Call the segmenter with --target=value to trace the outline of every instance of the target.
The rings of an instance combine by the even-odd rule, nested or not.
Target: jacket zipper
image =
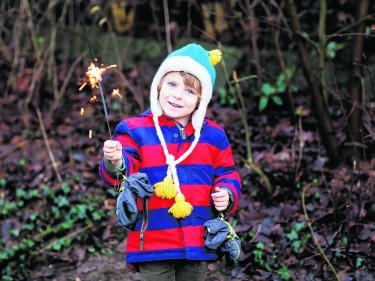
[[[146,196],[143,200],[143,219],[141,228],[140,233],[140,251],[143,251],[144,249],[144,236],[147,228],[148,222],[148,199]]]
[[[186,139],[186,135],[184,129],[183,125],[182,127],[178,122],[175,122],[177,127],[178,127],[178,128],[180,132],[181,137],[184,141]]]

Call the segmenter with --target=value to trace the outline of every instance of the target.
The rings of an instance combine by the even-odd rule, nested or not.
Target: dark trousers
[[[204,281],[208,265],[208,261],[200,261],[178,260],[166,260],[164,261],[158,261],[139,263],[139,268],[141,276],[143,281]]]

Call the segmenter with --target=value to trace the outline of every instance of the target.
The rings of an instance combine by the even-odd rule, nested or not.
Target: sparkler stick
[[[98,82],[100,94],[101,94],[101,99],[103,106],[103,108],[105,116],[108,129],[110,137],[111,140],[112,138],[111,129],[109,123],[107,110],[104,96],[101,83],[99,82]]]
[[[80,21],[82,27],[86,38],[86,42],[89,49],[90,54],[93,62],[95,61],[94,53],[93,52],[91,43],[89,38],[88,33],[85,26],[82,15],[79,5],[78,0],[76,0],[76,6],[78,13]],[[106,106],[105,99],[100,79],[98,79],[97,82],[99,90],[101,97],[101,101],[103,106],[103,110],[105,115],[107,125],[110,137],[111,140],[112,138],[111,129],[109,123],[107,108]]]

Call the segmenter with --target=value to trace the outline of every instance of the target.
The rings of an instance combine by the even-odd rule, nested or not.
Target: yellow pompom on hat
[[[211,99],[216,76],[215,66],[221,61],[221,52],[217,49],[210,51],[205,50],[201,45],[195,44],[189,44],[169,54],[160,66],[155,75],[151,85],[150,96],[150,105],[157,134],[163,148],[166,159],[166,164],[168,165],[167,174],[163,181],[155,184],[155,195],[164,199],[175,199],[175,204],[168,210],[176,219],[182,219],[190,215],[193,208],[191,204],[185,200],[185,196],[181,192],[176,166],[187,158],[192,152],[199,141],[201,128],[202,128],[208,105]],[[176,160],[169,152],[159,124],[158,117],[163,114],[158,98],[158,86],[162,78],[168,73],[175,71],[183,71],[191,74],[198,78],[201,84],[201,96],[199,105],[192,115],[192,125],[195,130],[193,142],[187,151]]]

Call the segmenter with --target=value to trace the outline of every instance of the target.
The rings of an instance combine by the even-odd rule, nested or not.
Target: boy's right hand
[[[105,140],[103,147],[104,157],[105,157],[109,160],[117,167],[121,167],[122,165],[122,146],[120,142],[115,140],[107,140],[106,142]]]

